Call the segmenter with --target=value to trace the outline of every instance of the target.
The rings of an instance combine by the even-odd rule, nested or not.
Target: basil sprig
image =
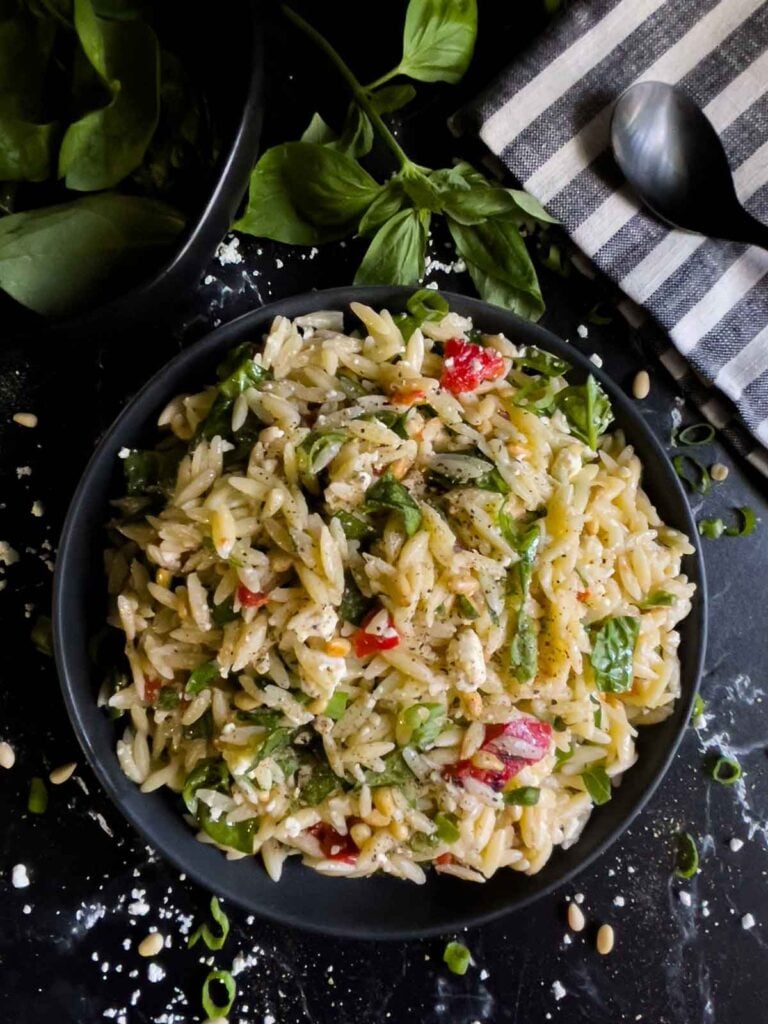
[[[388,84],[399,75],[423,82],[458,82],[471,62],[477,31],[477,0],[410,0],[406,12],[402,56],[396,66],[372,83],[363,86],[325,37],[290,8],[282,8],[289,19],[318,46],[349,87],[353,97],[341,129],[337,133],[316,113],[300,141],[283,143],[264,152],[252,173],[246,210],[234,226],[239,231],[295,245],[313,245],[354,236],[371,240],[355,277],[355,284],[415,284],[424,274],[426,249],[433,216],[444,217],[458,253],[483,298],[534,320],[545,310],[537,278],[521,232],[553,221],[535,199],[523,192],[496,186],[465,161],[447,169],[431,170],[411,161],[381,117],[411,102],[416,91],[409,83]],[[381,184],[359,162],[370,150],[377,137],[395,159],[396,171]],[[413,331],[412,314],[403,324],[408,336]]]
[[[498,524],[504,538],[518,556],[518,561],[510,569],[508,583],[512,608],[517,614],[510,642],[510,668],[519,682],[527,682],[535,677],[538,667],[538,638],[532,617],[526,607],[531,587],[534,564],[541,540],[541,531],[538,523],[520,524],[510,516],[502,505],[498,518]]]
[[[640,623],[638,618],[630,616],[617,616],[606,620],[591,630],[592,650],[589,656],[597,688],[602,692],[619,693],[626,692],[631,689],[633,682],[633,659]]]

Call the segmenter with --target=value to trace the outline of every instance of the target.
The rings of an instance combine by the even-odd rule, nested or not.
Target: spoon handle
[[[732,240],[768,249],[768,225],[763,224],[745,211],[742,219],[734,232]]]

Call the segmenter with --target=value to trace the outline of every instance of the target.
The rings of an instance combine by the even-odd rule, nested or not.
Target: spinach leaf
[[[234,224],[235,230],[292,244],[313,245],[343,237],[353,231],[359,219],[380,192],[380,186],[354,159],[325,145],[307,142],[293,142],[274,147],[262,155],[251,175],[249,199],[244,215]]]
[[[373,599],[365,597],[359,588],[351,571],[347,570],[345,574],[345,587],[339,609],[339,616],[345,621],[358,626],[373,604]]]
[[[365,774],[365,782],[372,788],[387,785],[400,786],[413,782],[414,776],[399,750],[393,750],[383,758],[384,768],[380,773],[369,769]]]
[[[589,656],[594,674],[597,689],[603,692],[620,693],[629,691],[633,684],[633,657],[640,623],[638,618],[630,616],[620,616],[607,619],[591,630],[592,650]]]
[[[518,407],[526,409],[536,415],[543,416],[551,415],[555,408],[556,392],[553,379],[543,376],[532,376],[521,386],[517,390],[513,399],[513,404]]]
[[[114,294],[123,276],[144,268],[159,249],[168,245],[183,228],[183,220],[177,212],[159,201],[105,192],[63,204],[15,214],[0,219],[0,287],[19,303],[45,316],[64,315],[83,309]]]
[[[175,447],[167,450],[133,450],[122,462],[125,481],[128,495],[161,494],[171,489],[175,482],[177,470],[182,453],[179,448]]]
[[[261,761],[269,757],[275,757],[275,755],[289,746],[291,739],[292,733],[290,729],[285,727],[278,727],[270,731],[255,752],[253,764],[256,765]]]
[[[204,759],[198,762],[186,778],[182,792],[182,798],[187,808],[191,814],[196,814],[198,804],[195,794],[198,789],[203,788],[212,789],[225,793],[229,791],[230,781],[230,773],[224,760],[219,757]]]
[[[429,462],[428,479],[431,486],[444,490],[463,487],[471,487],[496,493],[505,494],[509,493],[509,487],[493,462],[478,454],[452,453],[436,453]]]
[[[346,432],[329,430],[330,431],[312,431],[296,449],[296,464],[301,484],[307,490],[314,494],[319,494],[320,486],[316,476],[332,462],[348,438]]]
[[[392,284],[413,285],[424,275],[426,248],[431,214],[424,210],[406,209],[394,215],[379,228],[372,240],[355,276],[354,283],[358,285],[369,284]]]
[[[259,824],[258,819],[250,819],[231,824],[227,822],[224,813],[217,821],[212,818],[210,809],[207,805],[199,803],[197,819],[200,826],[218,845],[225,846],[246,854],[253,854],[253,840]]]
[[[572,433],[587,444],[592,450],[596,450],[599,438],[609,427],[613,419],[612,408],[608,397],[594,377],[590,373],[584,385],[569,386],[556,394],[554,403],[565,415]]]
[[[312,766],[311,772],[306,780],[301,783],[299,796],[301,804],[309,806],[317,806],[335,790],[341,786],[341,781],[335,774],[326,760],[317,759]]]
[[[74,8],[75,28],[81,47],[91,66],[110,96],[110,101],[106,106],[90,112],[68,127],[62,140],[59,157],[59,176],[65,179],[66,186],[77,191],[93,191],[111,188],[137,168],[142,160],[158,123],[159,113],[159,46],[154,31],[141,19],[115,20],[99,16],[92,0],[75,0]]]
[[[529,369],[548,377],[554,377],[561,376],[568,372],[571,368],[570,364],[550,353],[535,346],[526,346],[522,354],[514,358],[514,368]]]
[[[332,516],[339,521],[346,537],[349,539],[360,541],[366,541],[376,536],[377,532],[373,526],[361,516],[344,511],[339,511]]]
[[[199,665],[189,675],[185,688],[185,693],[191,695],[200,693],[202,690],[210,688],[212,683],[221,678],[221,671],[218,662],[214,660],[210,660]]]
[[[610,780],[602,763],[596,763],[587,768],[581,773],[581,777],[584,783],[586,789],[593,801],[597,806],[607,803],[611,798],[612,792]]]
[[[406,426],[407,421],[410,414],[410,409],[406,409],[406,411],[401,413],[394,410],[379,410],[374,413],[366,413],[357,418],[361,420],[372,420],[380,422],[386,426],[400,437],[406,439],[409,437]]]
[[[396,511],[401,515],[404,529],[407,536],[411,537],[419,530],[422,519],[421,512],[417,503],[406,488],[389,473],[386,473],[366,491],[366,499],[363,507],[365,511],[375,512],[386,511]]]
[[[403,54],[398,69],[400,73],[420,81],[429,82],[442,81],[452,83],[458,82],[466,71],[472,58],[477,31],[477,9],[476,0],[410,0],[407,10],[403,42]]]
[[[518,228],[511,215],[504,215],[474,226],[466,226],[449,219],[449,228],[458,252],[463,259],[478,291],[485,300],[511,310],[528,319],[537,320],[545,309],[536,273]]]
[[[270,375],[268,371],[253,360],[253,343],[245,343],[233,350],[228,360],[219,367],[220,378],[219,391],[225,398],[233,400],[242,393],[252,387],[259,388]]]

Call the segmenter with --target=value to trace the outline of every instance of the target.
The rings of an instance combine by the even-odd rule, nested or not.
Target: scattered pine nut
[[[55,769],[50,772],[49,777],[50,782],[54,785],[59,785],[69,780],[73,774],[77,766],[76,762],[71,762]]]
[[[147,935],[138,946],[138,953],[143,957],[153,957],[158,955],[164,947],[164,937],[159,932],[154,932]]]
[[[282,553],[278,553],[270,556],[270,565],[273,571],[279,573],[287,571],[293,565],[293,560],[290,555]]]
[[[346,657],[351,652],[351,644],[346,638],[334,638],[327,642],[325,646],[325,653],[332,657]]]
[[[580,932],[584,930],[586,923],[585,917],[581,909],[575,902],[571,902],[568,907],[567,916],[568,925],[573,932]]]
[[[35,428],[38,424],[38,417],[32,413],[20,412],[15,414],[12,417],[14,423],[27,428]]]
[[[259,701],[249,694],[243,691],[238,691],[233,698],[233,702],[238,709],[244,711],[251,711],[259,706]]]
[[[710,469],[710,476],[713,481],[718,482],[722,482],[729,476],[729,468],[724,464],[719,462],[712,465]]]
[[[7,769],[12,768],[15,763],[15,752],[12,746],[7,742],[0,742],[0,767]]]
[[[160,568],[156,572],[155,577],[155,581],[157,585],[168,589],[172,580],[172,574],[168,569]]]
[[[615,941],[615,934],[612,926],[608,924],[602,924],[598,931],[596,941],[596,947],[598,952],[602,955],[607,955],[613,950]]]
[[[650,392],[650,379],[647,371],[641,369],[634,378],[632,390],[633,395],[636,399],[641,400],[647,398]]]

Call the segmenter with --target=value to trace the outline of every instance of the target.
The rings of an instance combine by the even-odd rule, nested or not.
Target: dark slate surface
[[[765,487],[716,443],[702,452],[708,462],[725,461],[732,475],[696,508],[706,516],[750,503],[764,519],[752,537],[705,544],[710,590],[710,645],[702,691],[708,702],[706,728],[688,733],[669,775],[634,827],[572,887],[514,916],[463,936],[476,962],[464,979],[449,974],[441,963],[444,939],[383,945],[320,939],[263,923],[229,906],[233,930],[225,950],[216,955],[187,950],[184,934],[205,913],[210,895],[186,881],[143,845],[100,791],[70,732],[51,661],[36,652],[29,639],[31,621],[49,606],[52,550],[72,490],[97,437],[144,378],[210,326],[269,300],[350,280],[360,252],[356,244],[330,246],[316,254],[243,239],[240,263],[211,263],[184,324],[174,332],[141,331],[121,342],[108,329],[98,343],[71,348],[0,350],[0,538],[18,550],[21,560],[1,573],[6,585],[0,595],[0,737],[16,748],[16,766],[0,777],[0,1022],[187,1024],[203,1019],[198,997],[208,958],[236,970],[239,993],[231,1024],[405,1024],[506,1024],[647,1022],[651,1024],[734,1024],[767,1020],[768,978],[766,971],[768,788],[766,700],[768,652],[764,613],[767,511]],[[569,279],[546,277],[547,326],[587,352],[599,352],[609,372],[626,388],[645,360],[620,320],[578,337],[576,329],[605,292],[575,274]],[[314,72],[286,70],[283,30],[272,34],[268,138],[291,137],[311,112],[305,98]],[[401,129],[419,159],[436,166],[457,150],[444,133],[444,119],[459,93],[427,89]],[[463,88],[468,97],[526,32],[508,13],[488,28],[474,75]],[[73,759],[79,762],[75,779],[52,791],[48,813],[38,818],[25,812],[29,778]],[[652,366],[652,394],[643,411],[659,437],[667,441],[678,396],[663,370]],[[672,875],[674,837],[681,828],[696,834],[702,854],[702,872],[688,883]],[[708,750],[736,754],[745,768],[744,780],[730,788],[711,783],[701,767]],[[168,946],[152,969],[135,949],[151,926],[168,935]],[[568,937],[565,925],[566,900],[578,896],[589,923],[584,934]],[[596,927],[606,920],[616,927],[616,950],[604,959],[593,950]],[[459,291],[470,287],[464,276],[434,271],[428,277]],[[15,411],[35,411],[41,420],[35,431],[10,422]],[[10,875],[15,864],[26,865],[31,885],[14,889]],[[452,262],[439,236],[432,247],[438,263]],[[370,78],[387,66],[384,56],[371,63]],[[30,514],[36,499],[45,505],[42,518]],[[754,928],[742,927],[747,912],[754,916]]]

